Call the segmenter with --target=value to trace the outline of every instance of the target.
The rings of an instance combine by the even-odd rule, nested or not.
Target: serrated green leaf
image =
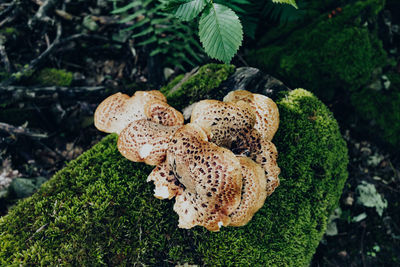
[[[272,2],[276,3],[280,3],[280,4],[284,3],[285,4],[289,4],[296,8],[297,10],[298,8],[298,7],[295,0],[272,0]]]
[[[199,22],[199,36],[206,53],[211,57],[222,61],[226,63],[229,63],[238,50],[243,40],[243,32],[241,23],[237,15],[229,8],[220,4],[214,3],[204,10]]]
[[[174,15],[179,19],[183,21],[189,21],[197,17],[207,4],[206,0],[185,0],[173,10]]]

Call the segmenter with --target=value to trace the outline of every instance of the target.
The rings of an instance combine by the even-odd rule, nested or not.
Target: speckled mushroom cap
[[[145,116],[154,122],[167,126],[183,125],[184,121],[183,114],[178,111],[172,107],[167,104],[166,102],[162,102],[158,100],[151,100],[144,106],[144,110]]]
[[[256,212],[264,205],[265,200],[267,196],[267,182],[264,170],[261,166],[249,158],[247,157],[238,157],[241,165],[242,171],[243,183],[242,188],[241,201],[239,207],[230,215],[231,221],[229,225],[232,226],[242,226],[248,223]]]
[[[245,137],[236,143],[236,147],[232,148],[238,155],[243,156],[247,156],[253,160],[257,163],[261,165],[265,172],[267,180],[268,196],[273,193],[276,187],[279,186],[279,179],[280,169],[277,163],[278,152],[274,144],[269,140],[265,137],[262,137],[260,133],[256,129],[252,129]]]
[[[260,141],[261,149],[255,150],[251,155],[253,160],[261,165],[265,172],[267,180],[267,196],[271,195],[278,186],[279,186],[280,182],[279,177],[278,177],[280,173],[280,169],[277,163],[278,152],[275,145],[271,141],[266,138],[261,138]]]
[[[156,165],[161,163],[165,160],[168,144],[174,134],[181,126],[166,126],[144,119],[140,119],[132,122],[122,130],[119,136],[117,146],[121,154],[128,159],[135,162],[144,162],[150,165]]]
[[[253,112],[248,104],[242,101],[238,101],[237,103],[227,103],[215,100],[204,100],[197,103],[194,107],[191,116],[191,123],[195,123],[204,129],[209,136],[210,141],[220,146],[230,148],[241,136],[245,135],[253,128],[256,121],[255,113]]]
[[[126,110],[126,102],[129,98],[129,96],[125,94],[119,93],[110,96],[101,102],[97,108],[94,115],[94,123],[96,128],[101,131],[109,133],[115,132],[118,133],[125,127],[125,120],[120,119],[125,116]]]
[[[94,122],[97,129],[109,133],[120,133],[130,122],[141,119],[149,119],[165,125],[183,125],[183,115],[179,112],[171,107],[166,102],[166,98],[158,91],[138,91],[131,97],[125,94],[117,93],[106,98],[96,109],[94,117]]]
[[[166,103],[167,101],[166,97],[158,90],[153,90],[149,91],[136,91],[134,95],[134,96],[138,97],[142,99],[153,100],[159,100]]]
[[[223,101],[226,102],[231,102],[235,103],[241,100],[247,102],[251,102],[253,99],[253,93],[250,92],[246,90],[236,90],[230,92],[224,97]]]
[[[252,107],[256,114],[256,123],[254,127],[256,129],[260,132],[261,135],[271,141],[279,126],[279,112],[278,108],[276,104],[273,100],[266,96],[259,94],[253,94],[250,92],[243,90],[239,90],[228,93],[224,98],[224,102],[231,102],[236,103],[240,101],[247,102]]]
[[[169,146],[167,154],[167,161],[175,176],[184,187],[183,193],[177,196],[174,209],[179,216],[179,227],[188,229],[200,224],[211,231],[218,231],[221,226],[227,226],[230,222],[229,214],[235,211],[240,202],[242,183],[242,176],[240,162],[230,150],[220,147],[212,143],[207,141],[207,137],[202,128],[195,124],[189,123],[178,130],[173,137]]]

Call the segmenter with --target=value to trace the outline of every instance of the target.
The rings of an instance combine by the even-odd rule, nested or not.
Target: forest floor
[[[27,3],[10,0],[0,3],[0,216],[7,214],[8,209],[20,199],[30,195],[57,171],[99,141],[104,135],[93,127],[93,113],[99,102],[112,92],[123,91],[131,94],[137,89],[157,88],[167,78],[163,71],[155,71],[162,76],[150,75],[152,65],[148,61],[148,50],[135,50],[134,46],[119,30],[121,26],[116,17],[109,14],[109,1],[86,1],[83,9],[81,1],[66,1],[62,8],[48,14],[38,12],[38,8],[51,1],[33,0]],[[379,144],[362,136],[353,134],[349,127],[342,127],[342,133],[347,142],[350,156],[349,175],[338,208],[332,216],[327,233],[321,241],[311,266],[400,266],[400,157],[387,151]],[[64,69],[69,84],[58,87],[37,78],[43,68]],[[11,182],[11,187],[6,191],[1,189]]]

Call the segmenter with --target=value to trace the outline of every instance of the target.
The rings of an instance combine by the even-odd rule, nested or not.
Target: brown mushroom
[[[279,178],[280,170],[277,163],[278,152],[275,146],[271,141],[266,138],[261,138],[260,141],[261,149],[257,150],[258,151],[252,153],[251,156],[254,161],[260,164],[263,168],[266,174],[267,182],[267,196],[271,195],[278,186],[279,186],[280,182]]]
[[[250,103],[243,102],[253,100],[255,95],[247,91],[235,91],[237,94],[228,94],[230,100],[236,101],[235,103],[231,102],[226,103],[215,100],[204,100],[197,103],[192,111],[191,122],[201,126],[208,134],[210,141],[220,146],[228,148],[236,154],[249,157],[261,165],[264,169],[267,175],[268,186],[270,195],[279,184],[279,180],[278,176],[280,171],[276,161],[277,157],[277,151],[273,143],[269,141],[267,136],[273,132],[261,134],[256,128],[256,118],[260,117],[262,108],[258,107],[259,102],[254,102],[250,108]],[[257,111],[257,116],[253,113]],[[274,121],[280,121],[275,118]],[[258,127],[262,130],[264,128]]]
[[[274,144],[269,140],[265,137],[262,137],[260,133],[254,128],[252,131],[237,143],[237,147],[231,148],[236,151],[237,151],[239,155],[244,156],[248,156],[257,163],[261,165],[265,172],[267,180],[267,185],[268,191],[267,196],[273,193],[276,187],[279,186],[279,179],[280,169],[277,163],[278,152]]]
[[[238,207],[230,216],[231,219],[230,226],[242,226],[248,223],[252,218],[255,213],[263,206],[267,196],[267,182],[264,170],[261,166],[249,158],[247,157],[237,157],[240,161],[242,172],[243,181],[241,199],[240,205]]]
[[[165,125],[183,125],[183,115],[179,112],[167,104],[164,96],[158,91],[138,91],[131,97],[121,93],[117,93],[106,98],[96,109],[94,117],[94,122],[97,129],[109,133],[115,132],[119,134],[130,122],[141,119],[149,119]]]
[[[150,165],[156,165],[161,163],[165,160],[168,144],[174,134],[181,126],[165,126],[145,119],[141,119],[132,122],[122,130],[119,136],[117,146],[121,154],[128,159],[135,162],[144,162]]]
[[[167,162],[172,170],[176,178],[184,187],[182,194],[176,196],[176,202],[173,208],[179,216],[179,227],[188,229],[200,224],[211,231],[218,231],[221,226],[227,226],[230,222],[229,214],[235,211],[240,202],[242,183],[241,167],[239,161],[231,151],[207,141],[207,137],[202,128],[195,124],[189,123],[178,130],[173,137],[168,148],[167,157]]]
[[[150,100],[144,107],[144,112],[147,118],[154,122],[167,126],[183,125],[184,121],[183,114],[178,111],[172,107],[167,104],[166,102],[162,102],[158,100]]]
[[[224,102],[231,102],[236,103],[240,101],[247,102],[253,109],[256,115],[256,122],[254,128],[258,130],[261,135],[271,141],[279,126],[279,112],[278,108],[276,104],[273,100],[266,96],[259,94],[253,94],[250,92],[243,90],[238,90],[228,93],[224,98]]]
[[[146,180],[155,184],[154,196],[161,199],[177,198],[173,209],[179,215],[179,227],[188,229],[197,225],[202,226],[211,231],[219,231],[221,226],[241,226],[247,224],[253,216],[263,205],[267,196],[271,194],[279,184],[280,169],[277,165],[277,151],[271,140],[279,124],[279,114],[275,104],[268,98],[245,91],[237,91],[226,96],[225,102],[213,100],[199,101],[192,110],[191,123],[183,126],[183,115],[167,104],[164,96],[158,91],[138,91],[132,97],[119,93],[112,95],[101,103],[95,112],[95,126],[102,131],[119,133],[118,148],[122,155],[130,160],[156,166]]]
[[[153,100],[158,100],[166,103],[167,101],[166,97],[159,91],[157,90],[152,90],[150,91],[136,91],[134,95],[134,96],[138,97],[142,99],[146,99],[146,101]]]
[[[250,131],[254,126],[256,117],[248,104],[242,101],[238,101],[237,103],[227,103],[215,100],[204,100],[199,102],[194,106],[191,117],[191,123],[195,123],[204,129],[209,137],[210,141],[220,146],[229,148],[239,139]]]
[[[177,195],[182,194],[183,190],[183,186],[176,178],[174,174],[167,163],[164,162],[156,166],[147,178],[147,182],[153,181],[155,186],[154,193],[154,197],[161,199],[171,199]]]

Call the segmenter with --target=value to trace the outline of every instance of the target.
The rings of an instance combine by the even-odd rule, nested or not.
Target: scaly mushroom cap
[[[147,182],[153,181],[155,186],[154,193],[154,197],[161,199],[170,199],[177,195],[182,194],[183,190],[183,186],[176,178],[172,170],[166,162],[164,162],[159,165],[155,167],[148,177]]]
[[[261,166],[249,158],[247,157],[237,157],[240,161],[242,172],[243,180],[241,200],[239,207],[230,215],[231,221],[230,226],[242,226],[248,223],[256,212],[263,206],[267,196],[267,182],[264,170]]]
[[[167,155],[167,161],[175,176],[178,180],[185,188],[182,194],[177,196],[174,210],[179,216],[179,227],[188,229],[198,225],[204,226],[211,231],[218,231],[222,225],[226,227],[230,222],[229,214],[235,211],[240,203],[242,184],[242,176],[240,162],[230,150],[220,147],[212,143],[207,141],[207,137],[202,128],[195,124],[190,123],[184,126],[177,131],[173,137],[169,145]]]
[[[224,98],[224,102],[231,102],[235,103],[239,101],[243,101],[248,103],[252,107],[256,114],[256,123],[254,127],[256,129],[260,132],[261,135],[271,141],[279,126],[279,111],[277,106],[275,102],[271,99],[266,96],[259,94],[253,94],[250,92],[243,90],[238,90],[228,93]]]
[[[260,141],[261,147],[262,148],[252,155],[253,160],[258,163],[262,166],[266,174],[267,180],[267,196],[271,195],[274,191],[279,185],[280,183],[279,179],[280,169],[277,163],[278,152],[275,145],[271,141],[266,138],[262,138]]]
[[[253,99],[253,93],[250,92],[246,90],[236,90],[228,93],[223,99],[224,102],[231,102],[235,103],[239,101],[251,102]]]
[[[239,152],[238,154],[242,156],[248,156],[257,163],[261,165],[264,170],[266,174],[267,180],[267,197],[274,192],[275,188],[279,186],[279,179],[280,169],[277,163],[278,152],[275,146],[271,141],[264,137],[254,128],[252,131],[237,143],[237,147],[233,147],[232,149]]]
[[[119,133],[131,122],[142,119],[149,119],[164,125],[183,125],[183,115],[179,112],[168,105],[164,96],[158,91],[153,91],[138,91],[131,97],[125,94],[117,93],[106,98],[96,109],[94,117],[94,122],[97,129],[109,133]]]
[[[146,104],[144,108],[144,112],[147,118],[154,122],[167,126],[183,125],[184,121],[184,117],[183,117],[182,113],[181,113],[172,107],[167,104],[166,102],[162,102],[158,100],[151,100]]]
[[[161,163],[165,160],[168,144],[174,134],[181,126],[166,126],[144,119],[132,121],[127,127],[125,127],[119,135],[117,146],[121,154],[128,159],[135,162],[144,162],[150,165],[156,165]]]
[[[152,90],[150,91],[136,91],[134,94],[135,97],[138,97],[142,99],[151,100],[159,100],[166,103],[167,101],[166,97],[159,91],[157,90]]]
[[[215,100],[204,100],[197,103],[192,111],[191,122],[197,124],[205,130],[209,137],[210,141],[220,146],[229,148],[234,143],[253,128],[256,121],[255,115],[248,104],[242,101],[238,101],[237,103],[227,103]]]
[[[115,132],[119,133],[126,126],[125,121],[121,119],[125,116],[126,112],[126,102],[129,98],[129,96],[125,94],[119,93],[110,96],[101,102],[97,108],[94,115],[94,123],[96,128],[101,131],[109,133]]]

